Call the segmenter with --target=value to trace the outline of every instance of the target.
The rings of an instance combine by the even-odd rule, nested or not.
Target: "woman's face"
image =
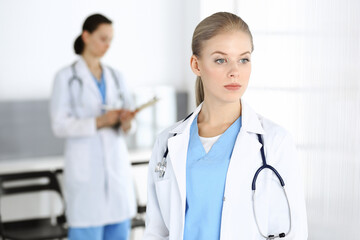
[[[205,96],[205,101],[228,103],[238,101],[244,93],[248,85],[251,69],[251,55],[252,47],[250,37],[249,35],[241,31],[234,31],[224,32],[217,35],[207,41],[203,42],[200,57],[195,56],[193,55],[191,59],[191,66],[194,73],[202,78]]]
[[[105,23],[99,25],[96,30],[91,33],[84,31],[83,35],[83,39],[85,44],[85,48],[84,51],[88,51],[93,55],[97,57],[102,57],[107,51],[110,46],[113,36],[113,29],[111,24],[105,24]]]

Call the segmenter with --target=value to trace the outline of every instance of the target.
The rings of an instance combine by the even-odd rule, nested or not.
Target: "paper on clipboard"
[[[141,105],[134,110],[134,112],[138,112],[148,107],[154,105],[158,100],[159,102],[159,98],[157,98],[156,96],[149,101]],[[109,111],[116,110],[120,110],[120,109],[113,106],[105,105],[103,105],[100,107],[104,110]]]

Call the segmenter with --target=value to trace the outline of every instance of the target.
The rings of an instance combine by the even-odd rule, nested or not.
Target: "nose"
[[[229,68],[228,77],[231,78],[238,78],[239,76],[239,67],[237,63],[236,62],[232,62],[232,64],[229,64]]]

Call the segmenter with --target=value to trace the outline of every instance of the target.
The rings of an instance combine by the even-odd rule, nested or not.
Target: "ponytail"
[[[82,54],[85,45],[82,39],[82,35],[81,35],[78,37],[77,38],[74,43],[74,49],[75,53],[79,55]]]

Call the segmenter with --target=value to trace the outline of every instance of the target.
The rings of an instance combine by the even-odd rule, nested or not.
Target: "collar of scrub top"
[[[262,126],[256,113],[244,101],[240,99],[241,103],[241,111],[242,131],[246,131],[251,132],[257,134],[264,134],[264,130]],[[196,109],[173,129],[169,131],[169,134],[173,135],[172,138],[185,132],[190,132],[190,128],[192,123],[194,119],[199,113],[202,107],[202,102]],[[162,158],[162,161],[158,162],[155,171],[159,176],[159,178],[164,178],[165,172],[166,172],[167,164],[166,158],[168,154],[169,150],[169,144],[167,147]],[[171,139],[170,137],[168,140],[168,144]],[[173,164],[177,164],[175,161]],[[177,166],[180,167],[182,166]]]
[[[241,127],[242,131],[251,132],[257,134],[264,134],[264,130],[257,115],[254,110],[241,99],[238,100],[241,102]],[[190,132],[190,128],[192,123],[194,119],[199,113],[202,107],[202,102],[196,109],[173,129],[169,131],[169,134],[173,135],[172,137],[179,135],[185,132]],[[159,176],[159,178],[164,178],[165,172],[166,172],[167,164],[166,158],[168,154],[169,150],[169,142],[171,138],[169,138],[166,150],[162,158],[162,161],[158,162],[155,171]],[[178,164],[182,164],[180,163],[174,162],[173,165]],[[182,166],[177,166],[180,168]]]

